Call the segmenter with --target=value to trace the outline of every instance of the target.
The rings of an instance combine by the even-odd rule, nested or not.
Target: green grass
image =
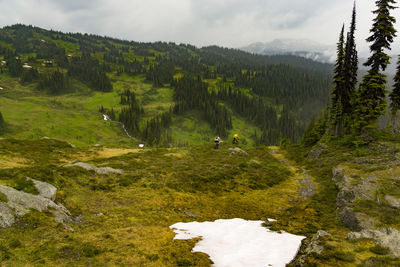
[[[98,144],[113,146],[131,146],[137,144],[126,137],[120,125],[102,120],[102,116],[98,112],[100,106],[118,111],[121,107],[120,102],[120,93],[127,89],[135,92],[145,111],[140,125],[143,129],[147,120],[170,109],[173,105],[173,89],[168,87],[154,88],[152,84],[146,81],[144,75],[132,76],[124,74],[118,76],[114,73],[110,75],[115,90],[105,93],[92,91],[84,84],[74,79],[71,79],[73,90],[69,93],[61,95],[49,95],[39,92],[35,89],[36,85],[23,86],[16,79],[0,73],[0,85],[6,89],[0,92],[0,104],[2,113],[7,123],[7,130],[3,136],[7,138],[36,139],[47,137],[65,140],[77,146],[84,146]],[[215,134],[210,125],[204,121],[200,112],[193,111],[181,116],[174,116],[170,133],[175,144],[202,144],[212,142]],[[258,127],[235,115],[232,118],[233,128],[224,142],[230,142],[233,135],[238,133],[241,138],[241,145],[254,146],[254,137]]]
[[[4,84],[5,90],[0,91],[0,104],[2,113],[7,125],[7,130],[3,137],[10,138],[33,139],[39,139],[43,137],[49,137],[68,141],[75,145],[80,146],[90,145],[99,143],[106,145],[132,145],[132,141],[126,137],[119,125],[109,122],[104,121],[102,117],[98,112],[99,104],[105,102],[112,104],[117,102],[117,97],[116,93],[96,93],[84,95],[75,93],[59,96],[51,96],[40,93],[29,87],[23,87],[18,83],[2,74],[0,85]]]
[[[277,207],[288,205],[293,194],[287,191],[290,186],[294,185],[290,180],[292,173],[268,152],[265,147],[247,149],[249,155],[230,155],[227,150],[230,146],[223,146],[218,150],[212,149],[212,144],[192,147],[168,149],[162,148],[140,151],[107,158],[102,158],[95,155],[102,148],[72,148],[65,143],[53,140],[26,141],[12,140],[3,140],[0,144],[0,152],[7,156],[12,151],[15,156],[24,157],[33,163],[28,167],[0,169],[0,182],[10,184],[18,178],[27,176],[51,183],[59,188],[56,201],[62,203],[75,215],[81,215],[82,222],[71,226],[76,230],[72,233],[53,220],[51,214],[47,213],[32,212],[23,217],[17,225],[12,228],[3,229],[0,238],[0,252],[3,264],[11,266],[32,264],[37,265],[92,265],[177,266],[210,266],[210,260],[206,254],[190,252],[197,240],[181,241],[172,241],[174,234],[168,227],[174,223],[192,221],[183,211],[189,211],[198,214],[196,220],[200,221],[239,217],[254,220],[269,217],[279,218],[282,213]],[[93,156],[91,163],[97,166],[108,166],[122,169],[126,172],[122,175],[101,175],[79,168],[68,168],[62,167],[65,163],[81,157]],[[259,165],[249,164],[250,159],[260,161]]]

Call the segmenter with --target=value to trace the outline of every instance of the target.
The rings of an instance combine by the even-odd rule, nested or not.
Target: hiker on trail
[[[219,144],[221,141],[220,137],[218,136],[216,136],[214,140],[215,145],[214,148],[214,149],[218,149],[219,148]]]
[[[236,133],[233,138],[232,144],[238,144],[239,141],[239,137]]]

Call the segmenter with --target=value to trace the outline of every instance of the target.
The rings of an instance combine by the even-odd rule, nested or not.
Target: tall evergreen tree
[[[334,87],[332,91],[331,116],[330,114],[331,126],[333,133],[336,137],[339,133],[343,131],[343,119],[342,100],[342,96],[344,92],[344,60],[345,56],[344,43],[344,25],[343,25],[337,45],[337,58],[334,71]]]
[[[376,14],[371,31],[372,35],[366,40],[371,43],[370,48],[372,54],[364,65],[366,66],[370,66],[370,69],[364,77],[359,90],[359,97],[357,109],[357,129],[361,131],[365,131],[367,127],[377,121],[380,116],[384,114],[386,107],[385,93],[386,83],[386,75],[382,73],[390,62],[389,61],[390,57],[384,52],[384,49],[390,49],[390,45],[396,35],[396,31],[392,25],[397,21],[394,17],[390,15],[390,10],[396,8],[392,5],[396,3],[394,0],[376,0],[377,9],[372,13]]]
[[[390,95],[391,105],[390,103],[391,112],[392,128],[393,132],[398,132],[397,119],[397,112],[400,108],[400,56],[399,54],[398,58],[396,76],[395,74],[394,80],[395,82],[393,90],[390,94]]]
[[[356,24],[356,6],[354,2],[351,22],[350,29],[347,35],[346,45],[345,47],[344,68],[343,72],[344,78],[344,90],[341,98],[343,111],[346,117],[350,114],[352,110],[351,103],[351,98],[354,94],[357,82],[358,66],[358,56],[356,48],[355,36]]]

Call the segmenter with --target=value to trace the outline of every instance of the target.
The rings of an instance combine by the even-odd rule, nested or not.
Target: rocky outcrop
[[[365,214],[360,212],[354,212],[352,208],[346,207],[345,207],[339,211],[339,220],[343,222],[347,227],[353,231],[360,231],[364,229],[369,229],[374,227],[375,225],[375,220],[371,218]]]
[[[79,162],[75,162],[75,163],[64,165],[64,167],[79,167],[83,168],[87,170],[92,170],[99,174],[108,174],[113,173],[118,174],[122,174],[124,173],[123,170],[111,168],[112,167],[97,167],[93,165],[87,163]]]
[[[384,229],[374,230],[370,229],[366,230],[363,230],[359,232],[352,232],[347,235],[347,239],[351,240],[354,239],[358,239],[362,238],[371,239],[376,243],[380,245],[389,249],[391,254],[396,257],[400,257],[400,233],[398,230],[391,228],[382,228]]]
[[[42,182],[28,177],[25,179],[31,180],[38,191],[40,196],[51,200],[54,201],[56,197],[57,188],[52,185],[45,182]]]
[[[339,192],[336,199],[336,205],[339,210],[339,220],[343,222],[347,227],[354,231],[360,231],[364,229],[368,229],[375,226],[375,221],[362,213],[353,211],[353,204],[357,199],[362,200],[374,200],[377,177],[373,175],[369,175],[365,177],[353,178],[346,173],[346,167],[342,166],[339,166],[333,169],[333,176],[332,180],[335,182]]]
[[[333,180],[336,184],[339,191],[337,196],[336,203],[337,207],[339,210],[339,220],[343,222],[352,232],[348,234],[347,239],[355,239],[364,238],[373,240],[376,244],[389,249],[392,256],[399,257],[400,255],[400,233],[397,229],[389,228],[375,229],[378,222],[374,219],[361,212],[355,212],[353,208],[356,204],[356,200],[361,200],[376,201],[375,193],[377,188],[378,177],[372,174],[370,174],[360,177],[353,178],[349,175],[346,167],[340,166],[333,170]],[[393,207],[400,207],[400,201],[392,196],[386,195],[384,199],[387,203]]]
[[[55,191],[53,195],[48,191],[43,189],[48,187],[40,187],[44,190],[43,193],[46,197],[42,195],[35,195],[19,191],[11,187],[5,186],[0,185],[0,192],[7,197],[7,203],[0,202],[0,227],[9,227],[14,223],[17,216],[22,216],[28,213],[32,209],[36,210],[40,212],[47,210],[51,212],[54,216],[56,221],[65,225],[72,221],[70,212],[61,204],[57,204],[50,199],[51,197],[55,197]],[[44,186],[43,183],[39,185]]]
[[[229,148],[228,151],[229,153],[234,154],[238,153],[241,154],[247,155],[249,154],[245,151],[237,147],[233,148]]]
[[[0,202],[0,228],[2,228],[9,227],[13,225],[15,221],[15,219],[14,215],[9,207],[4,203]]]
[[[400,209],[400,199],[394,197],[389,195],[385,195],[385,197],[384,198],[387,203],[393,208]]]
[[[327,147],[325,144],[319,143],[321,144],[319,144],[309,152],[309,154],[307,158],[309,160],[313,160],[319,158],[322,153]]]
[[[323,252],[324,248],[322,244],[321,243],[322,240],[327,237],[331,237],[332,236],[328,233],[322,230],[318,230],[318,232],[308,241],[303,241],[303,247],[296,258],[295,261],[290,264],[290,266],[304,266],[306,262],[307,257],[308,257],[313,254],[315,254],[319,255]]]

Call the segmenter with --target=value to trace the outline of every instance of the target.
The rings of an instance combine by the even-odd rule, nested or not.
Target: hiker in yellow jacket
[[[239,137],[236,133],[233,138],[232,144],[238,144],[239,141]]]

